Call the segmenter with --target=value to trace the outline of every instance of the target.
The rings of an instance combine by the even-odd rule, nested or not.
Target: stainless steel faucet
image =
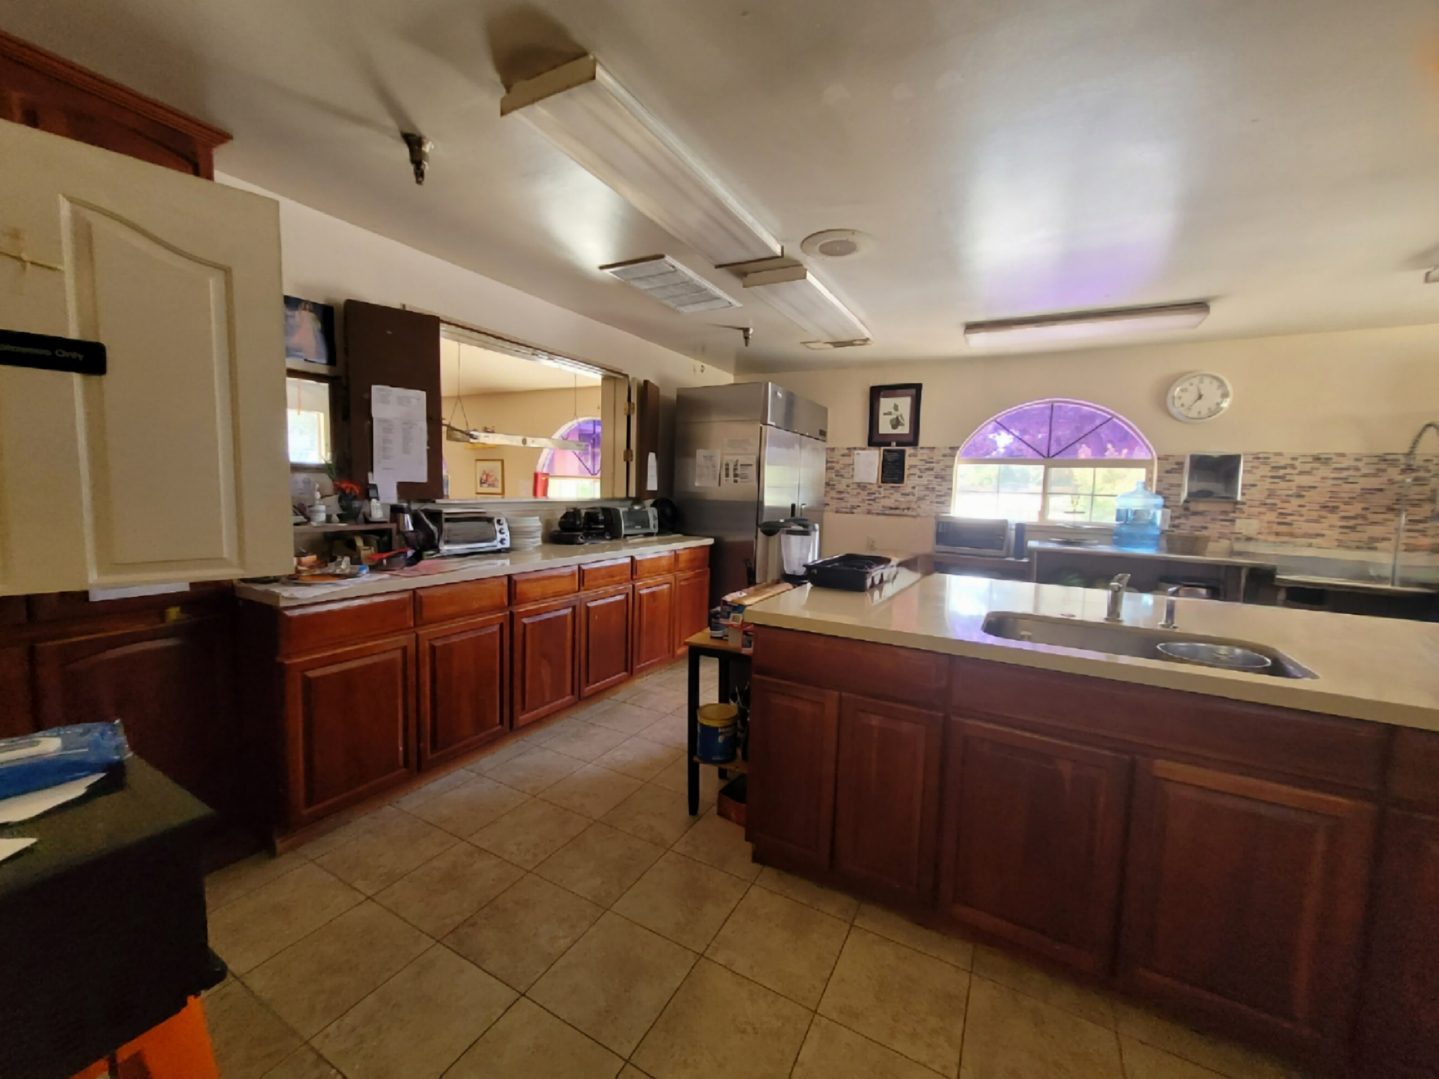
[[[1120,573],[1115,576],[1108,585],[1109,592],[1106,621],[1117,623],[1122,622],[1122,606],[1124,593],[1130,579],[1130,573]]]
[[[1181,586],[1175,585],[1167,588],[1163,621],[1159,624],[1161,629],[1177,629],[1176,614],[1176,598]]]

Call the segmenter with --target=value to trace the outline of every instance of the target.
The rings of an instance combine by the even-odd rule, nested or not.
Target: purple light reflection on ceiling
[[[960,451],[960,458],[1101,459],[1151,459],[1155,456],[1152,446],[1132,424],[1108,410],[1078,400],[1055,398],[1032,402],[1010,409],[990,419],[972,434]]]

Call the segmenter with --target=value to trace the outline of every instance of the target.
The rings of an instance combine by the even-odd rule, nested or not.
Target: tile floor
[[[715,773],[705,769],[702,817],[693,821],[684,809],[684,670],[678,663],[569,713],[278,858],[261,855],[220,871],[207,880],[212,944],[232,970],[205,1002],[224,1079],[421,1079],[435,1076],[564,1079],[760,1079],[789,1076],[799,1079],[1277,1079],[1295,1072],[1247,1049],[1213,1039],[987,948],[931,932],[889,912],[752,862],[741,829],[714,815]]]

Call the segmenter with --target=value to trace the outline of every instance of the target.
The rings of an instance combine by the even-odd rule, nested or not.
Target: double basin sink
[[[1157,645],[1167,642],[1197,642],[1248,649],[1270,659],[1270,666],[1256,677],[1317,678],[1316,674],[1284,653],[1259,643],[1219,638],[1174,630],[1012,612],[994,611],[986,616],[981,627],[986,634],[1010,640],[1081,650],[1105,654],[1176,662],[1159,651]]]

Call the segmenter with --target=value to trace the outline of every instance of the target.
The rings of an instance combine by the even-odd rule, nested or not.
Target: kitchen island
[[[1439,1066],[1439,773],[1439,626],[1194,600],[1176,602],[1178,633],[1251,643],[1287,657],[1308,677],[1244,674],[993,635],[995,611],[1036,626],[1112,631],[1105,591],[902,572],[888,588],[868,595],[800,588],[755,607],[748,829],[757,859],[894,905],[932,924],[1007,944],[1324,1068],[1352,1060],[1374,1075],[1427,1075]],[[1120,634],[1163,634],[1164,597],[1125,595]]]

